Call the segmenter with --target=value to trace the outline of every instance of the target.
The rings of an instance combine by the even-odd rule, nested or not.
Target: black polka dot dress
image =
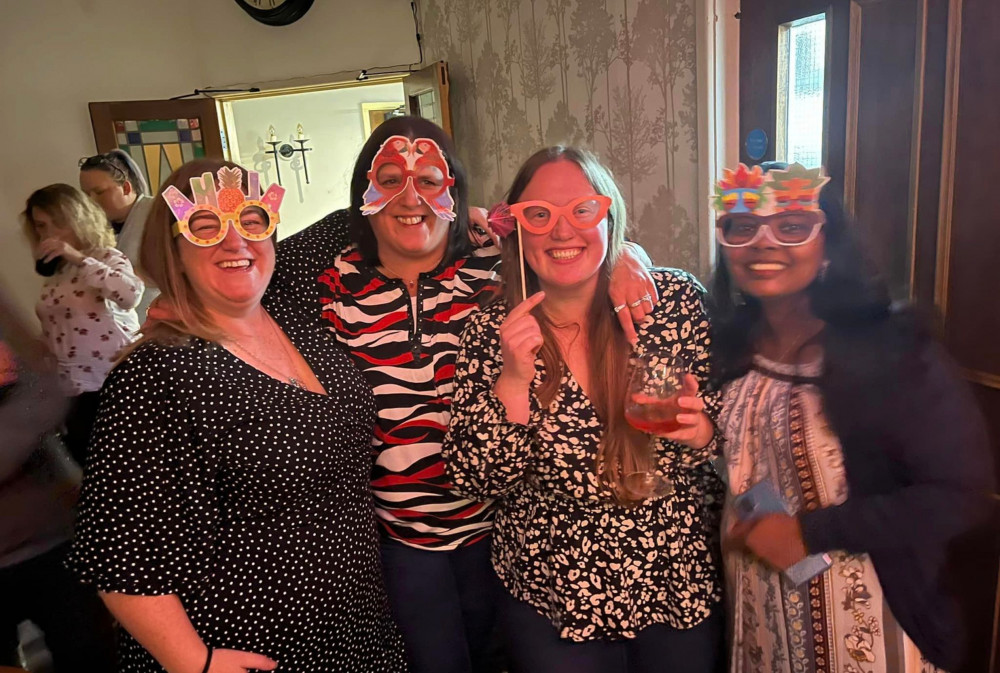
[[[102,591],[144,595],[177,594],[201,638],[210,646],[258,652],[279,661],[279,671],[299,673],[341,671],[405,671],[401,641],[389,614],[378,556],[378,542],[369,485],[375,406],[370,389],[342,351],[321,330],[283,322],[282,326],[330,395],[316,394],[268,377],[215,344],[197,339],[180,348],[145,343],[113,371],[104,387],[85,477],[70,565],[84,581]],[[141,645],[124,633],[119,671],[163,671]]]

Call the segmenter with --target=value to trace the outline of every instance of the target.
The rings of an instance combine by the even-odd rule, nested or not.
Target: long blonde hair
[[[143,335],[121,357],[148,340],[173,345],[185,344],[191,336],[215,342],[222,336],[221,330],[211,317],[184,272],[178,249],[179,244],[172,228],[176,220],[162,196],[164,190],[171,185],[191,199],[190,179],[208,172],[214,176],[220,167],[241,168],[243,175],[242,189],[247,189],[247,172],[234,163],[215,159],[201,159],[186,163],[172,173],[158,191],[146,221],[140,254],[140,264],[145,276],[159,288],[160,294],[155,304],[161,311],[152,310],[143,329]]]
[[[110,248],[115,246],[115,234],[104,211],[76,187],[62,183],[56,183],[37,190],[28,197],[24,210],[21,214],[22,224],[25,232],[34,245],[40,243],[33,211],[37,209],[43,211],[58,223],[69,228],[81,244],[81,252],[87,252],[100,248]]]
[[[613,201],[608,214],[608,247],[606,257],[600,269],[598,284],[587,315],[587,338],[591,347],[606,348],[605,357],[589,357],[590,398],[605,429],[595,462],[594,469],[600,483],[609,488],[620,503],[628,505],[638,504],[649,494],[627,487],[625,478],[628,473],[648,471],[651,460],[648,438],[631,427],[625,419],[624,410],[628,384],[630,345],[612,309],[608,295],[611,272],[620,257],[625,241],[627,214],[623,198],[610,172],[590,152],[572,147],[554,146],[537,151],[520,168],[507,195],[507,203],[516,203],[540,166],[557,161],[569,161],[579,166],[597,193],[610,197]],[[537,392],[541,405],[548,406],[556,396],[566,365],[553,332],[553,323],[539,305],[532,311],[541,328],[544,343],[539,353],[547,374]],[[503,292],[508,306],[513,309],[521,300],[518,236],[513,234],[504,239],[502,253]],[[525,265],[526,296],[539,291],[540,286],[535,272]]]

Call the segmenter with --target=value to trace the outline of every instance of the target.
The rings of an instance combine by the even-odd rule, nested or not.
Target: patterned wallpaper
[[[425,62],[444,60],[449,62],[454,133],[461,157],[469,172],[473,201],[488,206],[503,196],[521,162],[539,147],[563,142],[594,150],[612,170],[629,205],[632,237],[642,243],[657,264],[698,270],[699,238],[696,228],[697,178],[696,28],[694,0],[421,0],[418,4],[425,47]]]

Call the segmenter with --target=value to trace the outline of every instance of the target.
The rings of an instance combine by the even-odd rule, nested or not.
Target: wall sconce
[[[274,162],[278,184],[282,185],[279,159],[290,160],[294,157],[296,153],[301,153],[302,163],[306,183],[310,184],[306,153],[314,148],[306,148],[304,144],[310,140],[304,136],[303,125],[297,124],[297,137],[292,140],[300,145],[297,149],[289,143],[285,142],[277,137],[273,126],[269,126],[268,133],[270,138],[265,142],[272,148],[264,153],[274,155]]]

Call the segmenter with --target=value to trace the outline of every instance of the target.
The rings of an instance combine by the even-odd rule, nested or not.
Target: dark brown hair
[[[81,159],[79,165],[80,171],[99,170],[108,174],[117,184],[121,185],[128,181],[137,195],[148,195],[150,191],[145,178],[136,163],[128,153],[119,148],[103,154],[99,154]]]
[[[386,120],[375,129],[364,145],[355,163],[351,183],[351,201],[349,211],[350,227],[352,239],[366,263],[374,265],[379,262],[377,240],[367,217],[361,213],[365,193],[369,185],[368,173],[374,158],[385,141],[393,135],[405,136],[411,140],[418,138],[427,138],[435,141],[441,149],[455,180],[451,190],[455,202],[456,218],[451,222],[448,237],[448,243],[443,262],[448,263],[471,254],[473,248],[468,235],[469,222],[468,185],[465,170],[456,156],[453,143],[444,130],[429,120],[413,116],[402,116]]]

